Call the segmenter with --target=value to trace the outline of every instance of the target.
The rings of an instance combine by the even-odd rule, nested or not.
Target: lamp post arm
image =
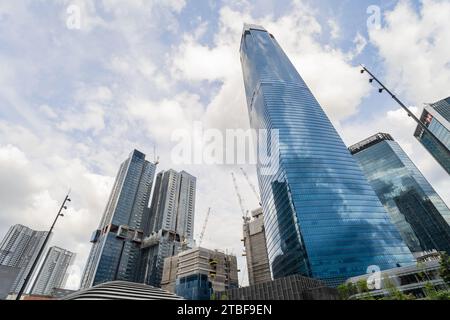
[[[66,195],[66,196],[50,228],[50,229],[46,235],[43,243],[39,250],[37,255],[30,269],[25,278],[20,290],[19,291],[16,297],[16,300],[20,300],[29,282],[34,271],[47,244],[54,227],[58,219],[61,215],[62,210],[65,208],[66,201],[70,201],[69,196],[70,195]]]
[[[435,135],[420,119],[416,117],[414,113],[410,111],[410,110],[401,100],[397,98],[395,94],[390,91],[370,70],[363,65],[361,63],[361,67],[364,69],[360,72],[362,73],[367,72],[372,78],[375,81],[402,107],[407,113],[409,117],[413,118],[414,121],[431,136],[433,140],[445,150],[447,148]],[[381,93],[381,88],[380,91]]]

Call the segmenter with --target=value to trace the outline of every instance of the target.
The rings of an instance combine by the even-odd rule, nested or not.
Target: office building
[[[196,248],[181,252],[176,256],[166,258],[164,264],[164,271],[161,284],[163,289],[174,292],[178,295],[190,300],[209,300],[217,292],[224,292],[229,289],[238,287],[238,278],[237,261],[236,256],[227,254],[219,251],[196,247]]]
[[[243,240],[245,248],[245,253],[247,264],[248,276],[249,284],[252,285],[271,281],[271,275],[267,249],[266,239],[265,235],[263,213],[262,208],[258,208],[251,213],[252,218],[244,220],[243,233],[244,237]]]
[[[294,275],[283,278],[280,278],[275,280],[239,288],[230,289],[224,292],[215,293],[215,300],[231,300],[235,301],[242,300],[260,301],[269,300],[338,300],[339,296],[337,290],[334,288],[327,287],[325,283],[319,280],[314,279],[301,276],[302,275]]]
[[[404,241],[413,253],[418,253],[432,250],[445,251],[450,254],[450,210],[396,141],[389,134],[379,133],[364,140],[348,148],[360,166],[374,190],[390,215],[391,219],[399,231]]]
[[[432,104],[428,104],[424,109],[420,119],[434,135],[438,139],[433,139],[431,135],[418,125],[414,134],[414,135],[419,141],[435,159],[443,168],[450,175],[450,97],[447,98]]]
[[[60,300],[183,300],[183,298],[164,290],[143,284],[123,281],[113,281],[109,282],[103,283],[90,288],[80,290],[72,294],[65,296]]]
[[[92,246],[81,282],[81,288],[87,288],[108,281],[120,280],[132,282],[141,280],[138,268],[141,250],[141,243],[144,236],[144,221],[148,212],[148,204],[155,173],[156,165],[146,160],[144,154],[135,149],[121,165],[116,178],[98,229],[93,234],[91,238]]]
[[[178,172],[174,170],[161,171],[157,175],[150,208],[150,213],[149,218],[145,225],[145,231],[146,237],[142,244],[142,256],[140,268],[142,274],[145,278],[141,281],[158,288],[161,284],[161,280],[164,264],[164,259],[178,254],[183,249],[194,247],[194,241],[193,236],[196,188],[196,178],[185,171]]]
[[[263,209],[268,253],[273,279],[296,274],[326,280],[329,284],[337,285],[352,276],[365,273],[369,265],[377,265],[384,269],[411,264],[414,259],[375,193],[325,113],[295,68],[272,35],[260,26],[244,25],[240,49],[245,88],[251,127],[257,131],[258,160],[257,171]],[[264,130],[270,131],[264,136]]]
[[[36,260],[39,251],[44,244],[45,238],[49,232],[43,231],[36,231],[22,225],[17,224],[11,227],[10,228],[0,244],[0,265],[17,268],[21,269],[20,270],[11,288],[11,293],[18,293],[23,285],[26,277],[30,271],[33,264]]]
[[[32,287],[31,294],[36,295],[51,295],[54,288],[63,288],[66,284],[68,276],[68,269],[73,263],[75,258],[75,254],[67,250],[54,246],[49,249],[42,265],[37,275],[37,277]]]
[[[418,258],[418,263],[414,265],[391,269],[382,271],[378,275],[374,274],[366,274],[348,279],[346,283],[352,283],[355,285],[362,281],[368,284],[369,293],[355,293],[348,298],[354,300],[365,298],[369,295],[376,299],[380,299],[384,297],[389,296],[390,292],[389,288],[394,287],[399,291],[407,295],[412,295],[417,299],[426,298],[426,286],[431,284],[436,290],[444,290],[448,289],[447,285],[440,275],[440,255],[436,252],[427,252],[423,256]]]

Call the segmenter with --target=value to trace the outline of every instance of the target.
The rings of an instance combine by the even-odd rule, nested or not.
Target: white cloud
[[[415,11],[410,1],[401,0],[392,11],[387,11],[384,16],[386,25],[378,29],[370,29],[370,41],[379,51],[380,56],[384,60],[389,85],[395,86],[398,91],[408,99],[417,105],[426,102],[433,102],[449,96],[450,70],[450,43],[449,39],[450,21],[450,1],[423,0],[420,12]]]
[[[339,38],[341,32],[340,27],[336,20],[332,19],[329,19],[328,21],[328,25],[330,28],[330,32],[332,39],[336,39]]]
[[[348,53],[347,59],[350,61],[354,59],[360,55],[364,50],[366,47],[368,42],[367,42],[366,38],[365,38],[358,32],[353,41],[353,42],[355,46],[353,50]]]
[[[450,41],[448,41],[448,32],[450,28],[450,1],[426,0],[421,1],[420,11],[416,11],[410,1],[402,0],[391,10],[384,13],[385,24],[381,28],[369,30],[370,42],[379,52],[386,73],[385,81],[401,99],[419,107],[411,107],[418,117],[421,113],[423,102],[434,102],[450,95]],[[403,110],[394,107],[383,116],[357,124],[348,125],[344,130],[347,141],[354,142],[366,137],[379,131],[391,133],[447,204],[450,205],[450,182],[446,173],[432,157],[419,143],[413,136],[416,125],[406,114]]]
[[[283,48],[326,110],[330,117],[339,120],[355,113],[363,97],[369,92],[370,86],[366,83],[361,81],[357,68],[348,63],[348,53],[342,51],[338,48],[331,48],[323,46],[314,38],[323,31],[312,12],[303,2],[299,1],[294,4],[290,13],[275,20],[269,16],[258,19],[253,18],[249,12],[237,12],[226,6],[220,10],[219,32],[215,35],[214,46],[210,47],[201,44],[190,36],[186,36],[183,42],[175,53],[173,66],[175,75],[179,78],[195,81],[206,80],[210,81],[217,80],[223,81],[223,87],[215,99],[224,95],[223,90],[233,85],[232,91],[239,92],[240,104],[228,104],[217,107],[213,104],[209,106],[221,113],[225,109],[232,108],[234,112],[228,113],[228,117],[219,116],[215,118],[221,118],[223,123],[231,124],[235,123],[229,117],[246,119],[246,108],[242,93],[242,75],[238,53],[243,22],[259,24],[265,26],[268,31],[272,33]],[[355,42],[359,54],[365,44],[358,37]],[[210,107],[207,113],[211,113]]]
[[[105,127],[104,118],[104,110],[102,106],[97,104],[89,104],[80,109],[80,107],[72,111],[65,111],[63,116],[63,120],[58,124],[58,128],[64,131],[78,130],[82,131],[86,131],[93,130],[94,133],[98,134]]]
[[[156,141],[163,141],[167,148],[172,133],[177,129],[190,129],[194,121],[201,119],[203,112],[203,107],[199,100],[199,96],[195,94],[190,94],[186,92],[182,92],[171,98],[163,99],[159,101],[154,101],[139,97],[131,96],[127,101],[126,107],[128,111],[129,118],[145,131]]]

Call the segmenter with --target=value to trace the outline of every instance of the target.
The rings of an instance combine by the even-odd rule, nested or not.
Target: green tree
[[[368,288],[367,281],[365,280],[359,280],[356,285],[359,293],[366,293],[370,290]]]
[[[343,300],[348,300],[350,297],[358,292],[357,287],[351,282],[347,282],[349,283],[344,283],[342,284],[337,287],[339,294],[340,298]]]
[[[450,258],[447,253],[442,253],[441,256],[439,273],[441,278],[444,280],[447,285],[450,285]]]
[[[437,292],[437,291],[433,284],[429,282],[427,282],[424,287],[424,291],[427,299],[430,300],[435,300],[435,299]]]
[[[435,300],[450,300],[450,290],[445,290],[443,291],[438,291],[435,296],[434,299]]]
[[[426,272],[426,265],[422,262],[418,262],[417,265],[417,269],[421,271],[417,273],[417,275],[420,281],[425,281],[425,280],[428,276]]]
[[[436,289],[432,283],[427,283],[424,288],[427,300],[450,300],[450,290],[436,290]]]
[[[386,276],[384,279],[384,286],[387,290],[388,292],[388,296],[384,296],[383,300],[415,300],[415,298],[412,294],[407,295],[400,291],[397,287],[393,281],[392,281]]]

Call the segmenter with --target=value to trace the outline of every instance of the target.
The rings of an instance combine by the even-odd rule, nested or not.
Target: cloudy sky
[[[10,225],[20,223],[38,229],[47,229],[68,189],[72,190],[70,208],[55,230],[51,243],[78,253],[68,284],[68,288],[77,288],[90,246],[89,237],[99,222],[118,166],[135,147],[154,160],[154,147],[161,161],[157,169],[185,169],[199,178],[195,224],[196,234],[200,232],[208,207],[213,207],[203,243],[205,247],[218,248],[237,254],[244,275],[239,278],[247,282],[240,239],[242,234],[241,214],[230,176],[234,166],[178,165],[171,162],[172,134],[176,128],[190,129],[194,121],[202,121],[204,128],[245,128],[249,127],[239,56],[239,44],[243,22],[261,24],[275,36],[303,77],[348,145],[381,131],[391,133],[446,202],[450,205],[450,182],[447,175],[413,138],[414,124],[390,98],[378,93],[359,72],[359,63],[367,65],[419,115],[425,102],[433,102],[450,95],[450,2],[443,0],[404,1],[348,0],[262,0],[258,1],[168,0],[78,0],[0,0],[0,238],[5,234]],[[236,176],[248,210],[256,207],[257,201],[241,174]],[[250,177],[256,183],[254,167],[247,166]],[[79,8],[80,24],[74,19]]]

